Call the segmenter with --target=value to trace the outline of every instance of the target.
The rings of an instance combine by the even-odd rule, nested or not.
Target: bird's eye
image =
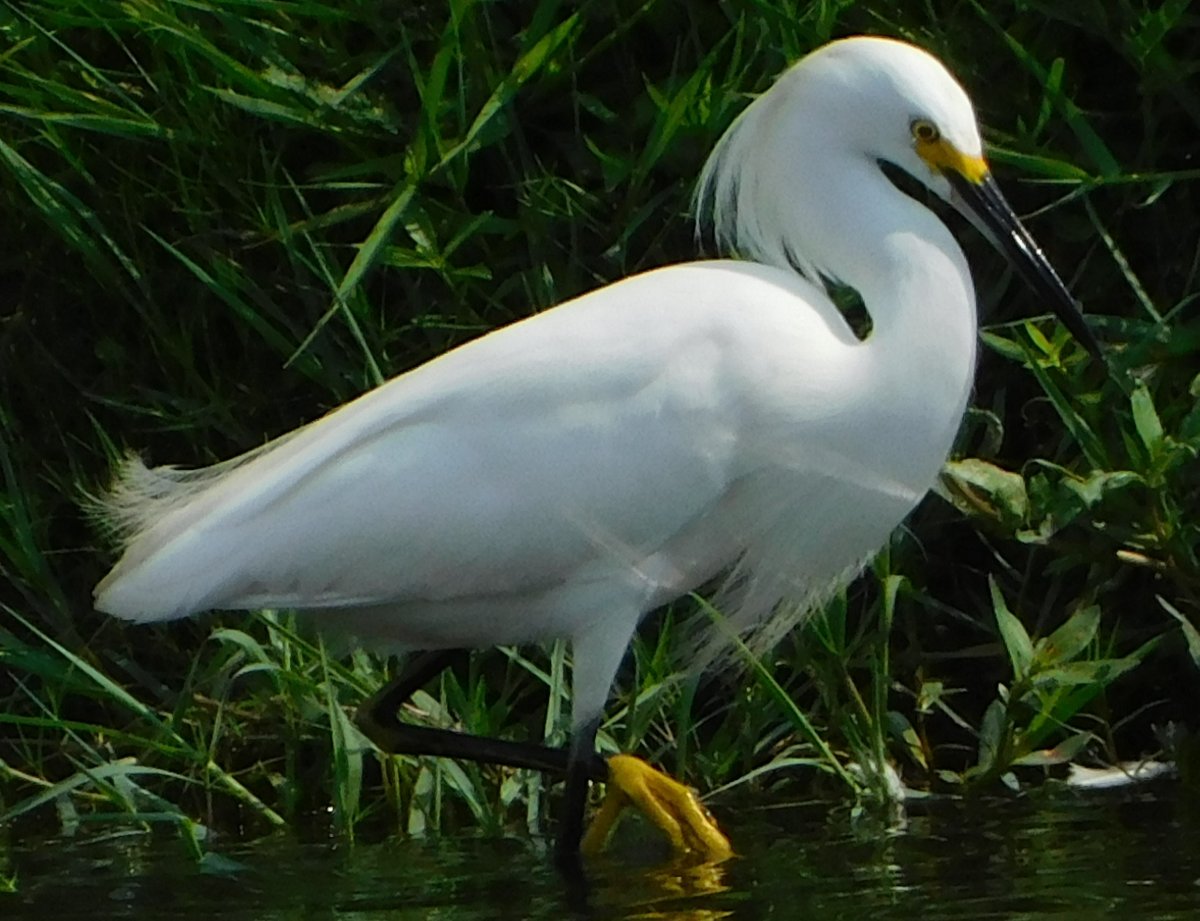
[[[929,121],[924,119],[915,119],[910,123],[910,128],[913,138],[920,143],[932,143],[940,140],[940,132],[936,125]]]

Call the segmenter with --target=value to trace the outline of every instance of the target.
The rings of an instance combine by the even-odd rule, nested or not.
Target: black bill
[[[1017,272],[1038,296],[1049,305],[1078,342],[1103,366],[1106,362],[1100,346],[1087,325],[1079,306],[1031,236],[1021,223],[1007,202],[993,178],[988,174],[976,183],[952,169],[943,171],[957,195],[956,205],[985,233],[1007,258]]]

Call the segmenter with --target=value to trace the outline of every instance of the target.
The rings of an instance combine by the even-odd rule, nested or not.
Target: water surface
[[[0,896],[0,919],[101,919],[170,917],[174,921],[241,921],[245,919],[352,919],[635,918],[698,921],[723,918],[974,919],[1200,918],[1200,809],[1171,795],[1122,792],[1084,795],[1044,791],[1031,798],[933,802],[911,807],[905,822],[892,826],[872,820],[853,821],[843,808],[808,804],[718,810],[739,850],[739,857],[717,868],[664,865],[652,847],[637,844],[591,864],[587,895],[571,889],[549,863],[547,842],[526,837],[397,839],[351,846],[333,839],[307,843],[282,833],[253,841],[215,840],[209,860],[198,865],[174,836],[131,832],[0,845],[0,875],[16,877],[16,893]]]

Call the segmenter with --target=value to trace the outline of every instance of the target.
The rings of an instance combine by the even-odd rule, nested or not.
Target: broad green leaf
[[[1013,760],[1013,764],[1017,766],[1052,766],[1067,763],[1075,759],[1095,737],[1092,733],[1082,732],[1073,735],[1052,748],[1033,751]]]
[[[1041,691],[1064,687],[1091,685],[1106,685],[1139,664],[1137,659],[1132,656],[1118,659],[1107,659],[1084,662],[1074,662],[1040,671],[1032,676],[1034,687]]]
[[[1134,423],[1139,437],[1152,458],[1157,458],[1163,448],[1164,434],[1162,425],[1154,406],[1152,398],[1144,383],[1139,383],[1131,395],[1131,404]]]
[[[925,755],[925,749],[918,734],[909,721],[904,715],[896,711],[887,711],[885,718],[888,733],[902,744],[913,761],[924,769],[928,769],[928,765]]]
[[[1095,471],[1085,478],[1080,478],[1068,473],[1061,481],[1062,486],[1076,494],[1089,508],[1095,505],[1106,495],[1133,484],[1145,482],[1140,475],[1131,471]]]
[[[923,680],[920,684],[916,705],[918,712],[923,713],[929,713],[942,699],[946,692],[945,683],[939,680]]]
[[[1100,608],[1094,604],[1076,611],[1057,629],[1047,637],[1039,640],[1035,646],[1035,657],[1039,666],[1052,666],[1072,660],[1091,643],[1096,634],[1100,621]]]
[[[989,577],[989,585],[996,621],[1016,677],[1019,681],[1027,675],[1034,655],[1032,642],[1022,623],[1008,608],[1005,600],[993,578]]]
[[[943,477],[949,480],[948,485],[956,505],[968,513],[983,513],[1010,527],[1016,527],[1025,521],[1029,507],[1024,478],[1020,475],[978,458],[966,458],[948,462],[943,469]]]
[[[979,733],[978,767],[984,771],[989,771],[997,767],[997,760],[1003,747],[1007,720],[1007,709],[1002,701],[998,699],[992,702],[984,713]]]

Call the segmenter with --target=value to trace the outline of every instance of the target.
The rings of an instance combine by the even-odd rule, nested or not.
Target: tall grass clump
[[[680,602],[646,626],[625,669],[601,743],[647,755],[703,787],[787,793],[814,788],[854,804],[890,801],[905,787],[946,790],[1032,783],[1069,762],[1106,763],[1189,747],[1200,680],[1200,478],[1198,136],[1200,29],[1186,2],[948,2],[903,9],[887,3],[703,2],[340,3],[11,0],[0,13],[0,705],[0,820],[75,827],[83,818],[170,825],[198,849],[208,825],[256,830],[332,819],[340,831],[541,828],[551,782],[500,768],[377,755],[351,724],[352,707],[385,679],[389,664],[367,652],[326,648],[282,611],[216,616],[162,628],[131,628],[94,614],[89,591],[111,561],[77,506],[128,448],[154,461],[201,465],[245,451],[468,339],[624,275],[698,255],[687,205],[702,161],[732,117],[790,61],[833,37],[866,31],[911,39],[942,57],[977,99],[995,172],[1090,314],[1113,364],[1107,376],[1042,310],[968,227],[961,233],[975,267],[985,340],[975,400],[942,484],[866,573],[778,647],[737,674],[691,675],[677,656],[694,624],[720,618],[701,597]],[[481,733],[563,741],[565,649],[484,651],[412,700],[411,719]]]

